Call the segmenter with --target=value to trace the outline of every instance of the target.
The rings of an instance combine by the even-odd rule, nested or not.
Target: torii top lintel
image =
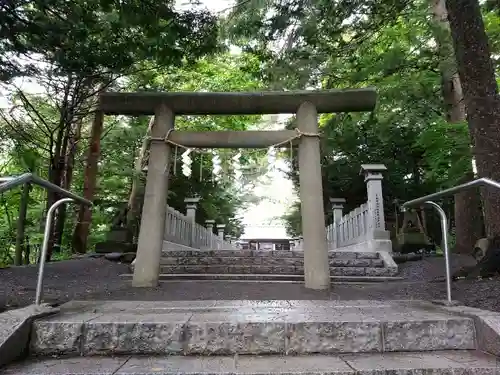
[[[156,108],[161,105],[166,105],[177,115],[238,115],[295,113],[302,103],[309,102],[315,106],[318,113],[351,112],[371,111],[375,108],[377,94],[374,88],[329,90],[315,91],[287,91],[239,92],[105,92],[100,94],[99,101],[99,109],[109,115],[154,115]]]

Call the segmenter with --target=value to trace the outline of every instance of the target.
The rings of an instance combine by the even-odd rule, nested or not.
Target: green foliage
[[[472,158],[469,131],[466,123],[458,123],[452,124],[438,119],[436,123],[423,130],[416,144],[424,150],[423,156],[427,164],[425,167],[425,179],[429,179],[444,187],[457,184],[462,179],[466,172],[472,171]]]
[[[251,192],[252,183],[259,174],[245,177],[239,182],[239,187],[229,178],[219,182],[213,181],[211,174],[211,154],[205,150],[195,150],[191,177],[187,178],[180,173],[181,164],[180,155],[185,149],[177,149],[176,173],[171,179],[169,205],[183,212],[185,206],[184,199],[189,196],[200,196],[200,209],[197,213],[197,221],[202,224],[207,218],[228,224],[227,231],[235,236],[242,231],[241,220],[235,217],[238,210],[251,202],[253,198]],[[202,58],[195,63],[179,69],[173,68],[152,72],[146,69],[131,80],[131,90],[188,91],[212,91],[219,92],[259,90],[263,88],[262,82],[254,77],[259,67],[258,60],[250,54],[233,55],[229,54],[221,54],[216,56]],[[186,130],[246,130],[257,126],[262,120],[261,116],[180,116],[176,117],[176,128]],[[258,165],[265,152],[252,150],[240,150],[242,155],[240,162],[244,168]],[[219,150],[223,162],[224,174],[229,177],[232,172],[228,164],[239,150]],[[143,132],[145,132],[147,119],[140,120]]]
[[[396,5],[391,2],[380,3],[374,8],[370,2],[360,8],[356,2],[338,2],[334,4],[319,0],[306,3],[308,7],[302,7],[303,1],[293,2],[296,8],[282,7],[281,1],[251,2],[235,11],[235,16],[230,18],[228,27],[244,45],[250,45],[260,53],[271,86],[293,88],[338,88],[376,86],[378,93],[378,102],[374,113],[324,115],[319,119],[323,135],[322,154],[324,201],[328,203],[328,197],[341,197],[347,200],[346,212],[366,201],[366,186],[359,173],[360,164],[383,163],[389,168],[384,177],[384,193],[386,216],[391,221],[393,200],[403,201],[450,186],[471,169],[470,140],[466,124],[448,125],[445,121],[444,105],[441,93],[441,63],[436,44],[437,31],[431,19],[428,1],[411,1]],[[294,235],[300,234],[300,207],[296,203],[286,216],[289,232]],[[498,23],[496,14],[485,13],[490,35],[495,35]],[[297,160],[291,160],[291,177],[298,189]],[[278,49],[271,42],[286,35],[284,46]],[[440,40],[449,40],[449,34],[440,29]],[[330,221],[329,208],[325,203],[326,221]]]
[[[92,219],[92,228],[89,248],[104,239],[113,218],[128,201],[132,181],[135,175],[134,165],[146,131],[148,118],[106,117],[101,143],[98,182]],[[204,58],[195,63],[187,63],[178,68],[170,67],[155,70],[145,69],[130,78],[126,84],[130,90],[151,89],[178,91],[204,90],[209,91],[255,90],[262,87],[262,83],[254,78],[253,72],[259,68],[254,57],[245,54],[238,56],[223,54],[217,56]],[[197,222],[202,223],[208,218],[227,223],[227,233],[237,235],[242,232],[241,218],[236,217],[237,211],[253,199],[250,189],[252,181],[258,175],[244,179],[237,186],[229,178],[219,183],[212,181],[210,156],[206,153],[194,154],[193,175],[189,179],[181,174],[180,148],[176,165],[177,173],[173,176],[170,186],[169,204],[183,213],[185,209],[184,198],[197,195],[202,198],[197,215]],[[12,140],[2,142],[3,175],[19,174],[26,171],[32,171],[47,179],[50,138],[43,126],[36,126],[31,119],[36,115],[28,106],[20,106],[20,111],[14,119],[5,116],[0,131]],[[181,129],[202,130],[219,130],[225,129],[244,130],[258,125],[261,120],[261,116],[189,117],[184,116],[177,119],[176,126]],[[19,203],[19,190],[4,195],[6,208],[0,218],[0,238],[9,238],[2,242],[0,253],[4,263],[10,263],[15,242],[15,228]],[[40,229],[46,197],[43,189],[32,190],[28,214],[27,234],[33,244],[41,244]],[[43,96],[35,97],[27,96],[37,112],[45,117],[43,122],[56,128],[60,116]],[[73,176],[73,190],[81,194],[83,190],[83,170],[88,142],[82,138],[77,151]],[[71,232],[76,219],[74,207],[69,205],[65,231],[62,240],[63,254],[56,254],[56,259],[67,256],[71,242]],[[257,165],[262,158],[262,152],[250,151],[242,154],[242,164],[249,166]],[[222,160],[229,160],[237,150],[228,150],[222,156]],[[88,133],[90,119],[84,121],[82,132]],[[204,163],[200,180],[200,163]],[[151,63],[143,62],[144,67]]]
[[[9,84],[8,98],[12,106],[9,110],[1,111],[0,130],[3,139],[10,139],[2,143],[2,161],[5,165],[3,175],[31,171],[57,184],[62,184],[67,173],[73,177],[72,189],[82,192],[84,163],[87,152],[91,113],[96,93],[106,88],[115,89],[125,81],[121,78],[145,68],[151,69],[160,68],[169,69],[176,66],[193,64],[198,58],[218,50],[217,29],[217,17],[205,11],[175,11],[173,2],[96,0],[70,2],[58,0],[14,0],[0,4],[0,81]],[[103,142],[103,156],[98,201],[103,203],[94,208],[93,242],[102,238],[116,209],[110,207],[127,200],[135,150],[143,131],[139,128],[128,127],[121,119],[106,126]],[[30,204],[28,216],[36,218],[36,227],[41,225],[45,193],[33,194],[39,206],[36,210]],[[33,95],[23,91],[23,87],[18,87],[20,76],[27,78],[41,88],[41,94]],[[74,209],[69,207],[66,228],[62,238],[63,247],[69,247],[69,237],[75,220]],[[12,192],[7,199],[10,208],[19,206]],[[130,149],[116,147],[116,143],[129,143]],[[5,241],[4,254],[12,250]],[[74,157],[75,163],[72,172],[68,167]],[[1,227],[8,231],[13,225]],[[55,197],[49,196],[48,203]]]
[[[11,175],[31,171],[45,178],[50,177],[50,168],[66,162],[66,155],[57,155],[59,138],[69,129],[68,136],[76,138],[72,190],[82,193],[92,109],[97,91],[104,89],[183,91],[247,91],[271,89],[377,87],[379,98],[374,113],[330,114],[320,116],[324,197],[342,197],[347,199],[347,211],[366,201],[365,183],[358,170],[363,163],[384,163],[388,168],[384,181],[386,215],[390,219],[393,199],[405,200],[447,187],[471,169],[470,143],[467,126],[462,123],[451,125],[444,121],[445,110],[441,90],[441,68],[454,60],[446,57],[447,49],[438,52],[436,41],[449,41],[449,34],[432,23],[427,0],[341,0],[334,2],[323,0],[238,0],[231,15],[221,20],[206,12],[179,12],[174,10],[173,1],[129,0],[79,0],[71,2],[59,0],[12,0],[0,4],[0,81],[10,83],[20,76],[31,78],[43,87],[43,95],[25,93],[17,87],[9,92],[13,110],[0,112],[0,135],[1,175]],[[113,217],[128,200],[133,179],[138,176],[134,168],[149,119],[106,118],[102,141],[90,246],[104,238]],[[264,160],[264,152],[244,150],[241,161],[245,169],[258,171],[236,183],[230,179],[219,182],[212,181],[210,155],[204,152],[194,154],[193,175],[189,179],[180,174],[180,153],[178,149],[177,170],[170,184],[169,204],[180,211],[184,210],[184,197],[197,195],[202,197],[197,221],[201,223],[208,218],[227,223],[229,233],[239,234],[242,222],[235,213],[256,199],[251,189]],[[262,126],[261,116],[179,116],[176,121],[176,128],[191,130],[243,130]],[[10,263],[15,240],[15,228],[20,196],[19,191],[11,191],[0,198],[0,265]],[[27,234],[33,246],[40,244],[46,193],[34,187],[29,204]],[[487,1],[483,10],[497,69],[500,49],[500,14],[494,2]],[[291,235],[301,234],[300,203],[295,203],[285,218]],[[69,251],[71,231],[76,219],[75,208],[69,207],[63,239],[63,258]],[[218,40],[220,25],[223,37],[243,49],[244,53],[237,55],[228,54]],[[297,161],[294,154],[290,176],[298,188]],[[230,160],[238,150],[221,151],[222,160]],[[231,168],[226,166],[226,174],[231,176]]]
[[[497,80],[500,86],[500,58],[497,52],[500,51],[500,2],[496,1],[496,6],[491,8],[491,11],[487,11],[483,12],[483,17],[485,25],[489,39],[490,46],[492,51],[496,51],[497,53],[493,53],[492,58],[496,68],[497,76]]]
[[[217,41],[216,17],[206,12],[176,12],[173,8],[173,1],[129,0],[122,1],[110,0],[71,1],[57,0],[13,0],[0,4],[0,78],[3,82],[19,75],[33,75],[43,70],[32,58],[41,59],[52,66],[56,74],[94,77],[98,73],[122,74],[138,62],[149,60],[164,67],[185,60],[191,61],[201,55],[213,51]],[[16,58],[28,59],[27,65],[16,60]]]
[[[342,0],[334,2],[326,0],[302,0],[290,1],[272,0],[268,1],[256,0],[239,0],[224,24],[226,34],[246,51],[250,51],[260,57],[262,61],[261,74],[267,78],[272,87],[289,89],[309,86],[316,87],[328,74],[324,64],[330,58],[347,57],[355,50],[357,44],[376,32],[381,26],[391,23],[410,1],[404,0],[389,0],[382,2],[375,0]]]

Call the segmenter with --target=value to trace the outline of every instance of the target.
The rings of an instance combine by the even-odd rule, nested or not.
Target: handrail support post
[[[471,188],[482,186],[487,186],[497,188],[495,189],[500,189],[500,183],[485,177],[446,189],[436,193],[431,194],[405,202],[401,207],[401,210],[404,211],[408,208],[423,204],[429,205],[433,207],[438,211],[441,220],[441,224],[443,248],[445,260],[446,276],[447,301],[450,305],[452,303],[451,296],[451,278],[449,254],[448,239],[448,223],[446,215],[442,207],[433,201]]]
[[[436,203],[432,201],[425,201],[424,204],[431,206],[436,209],[440,217],[442,236],[442,243],[445,261],[446,283],[447,303],[450,304],[452,303],[451,290],[451,280],[450,261],[449,257],[448,234],[448,222],[446,214],[442,207]]]
[[[40,306],[42,295],[43,284],[44,270],[46,257],[48,250],[48,243],[49,243],[52,218],[55,211],[59,206],[65,203],[75,201],[71,198],[64,198],[59,200],[52,204],[47,213],[45,225],[43,243],[40,255],[39,269],[36,289],[35,304]]]

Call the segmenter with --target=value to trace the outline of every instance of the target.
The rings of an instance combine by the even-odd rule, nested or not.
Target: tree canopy
[[[61,74],[72,74],[91,77],[101,73],[114,74],[122,74],[135,66],[138,62],[151,61],[160,66],[169,66],[185,60],[194,61],[197,57],[213,51],[217,42],[216,17],[208,12],[175,11],[173,1],[122,1],[108,0],[74,1],[70,2],[59,0],[40,1],[36,0],[14,0],[0,4],[0,49],[2,56],[0,63],[1,75],[3,82],[19,75],[38,75],[42,67],[38,62],[43,62],[55,66],[55,71]]]
[[[1,174],[8,175],[31,171],[63,187],[89,195],[96,204],[91,217],[91,231],[74,231],[88,218],[79,207],[60,211],[53,229],[52,245],[59,244],[68,251],[88,251],[110,228],[113,216],[133,199],[141,200],[139,185],[144,176],[140,165],[148,152],[142,148],[147,133],[149,118],[106,117],[102,130],[92,123],[96,95],[103,90],[220,91],[244,91],[341,88],[375,86],[378,92],[377,108],[371,113],[322,115],[319,120],[322,134],[322,164],[325,208],[329,197],[347,198],[346,212],[366,201],[365,185],[358,171],[362,163],[383,163],[389,168],[383,179],[386,215],[390,220],[396,203],[454,185],[472,173],[479,145],[474,142],[469,112],[462,109],[476,77],[466,72],[454,53],[468,48],[456,31],[459,20],[449,26],[444,0],[343,0],[334,2],[323,0],[237,0],[228,13],[214,13],[199,7],[189,11],[177,10],[174,1],[94,0],[68,2],[60,0],[13,0],[0,4],[0,76],[7,104],[0,111]],[[204,150],[193,154],[192,176],[188,178],[180,172],[180,153],[178,149],[177,170],[170,187],[169,204],[182,211],[185,197],[197,195],[202,197],[198,223],[208,218],[228,223],[228,232],[237,235],[243,230],[237,213],[256,200],[251,189],[265,166],[265,151],[241,151],[241,163],[248,172],[238,181],[234,180],[231,160],[239,150],[219,151],[227,178],[215,182],[211,176],[211,155]],[[265,125],[261,116],[182,116],[176,122],[177,128],[196,130],[243,130]],[[21,194],[18,190],[1,196],[0,264],[12,263],[16,222]],[[490,54],[491,64],[498,80],[500,65],[500,12],[495,0],[479,4]],[[57,197],[35,188],[30,192],[27,221],[29,244],[40,244],[40,229],[46,209]],[[290,234],[300,235],[300,208],[296,203],[285,217]],[[291,179],[298,190],[297,159],[287,155]],[[77,248],[75,238],[90,233],[90,240]],[[479,175],[492,174],[479,162]],[[485,79],[492,88],[496,83],[489,72]],[[447,200],[445,207],[452,214],[455,207]],[[457,217],[452,226],[460,229]]]

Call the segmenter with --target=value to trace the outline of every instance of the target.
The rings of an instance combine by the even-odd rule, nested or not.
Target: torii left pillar
[[[166,216],[166,206],[168,187],[168,175],[170,170],[171,148],[168,143],[158,142],[151,142],[144,201],[138,243],[138,250],[135,262],[132,286],[137,287],[154,287],[158,285],[159,278],[160,264]],[[156,109],[154,123],[151,132],[151,138],[165,138],[170,129],[174,129],[175,116],[171,109],[163,105]]]

